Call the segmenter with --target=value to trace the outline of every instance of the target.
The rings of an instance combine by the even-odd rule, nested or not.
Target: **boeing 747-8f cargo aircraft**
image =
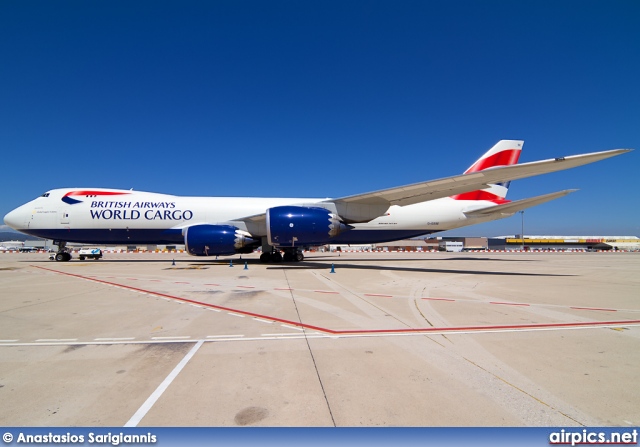
[[[506,196],[510,181],[571,168],[612,157],[630,151],[621,149],[571,156],[521,164],[517,164],[523,144],[521,140],[501,140],[461,175],[334,199],[209,197],[185,197],[137,191],[96,188],[72,188],[54,189],[8,213],[3,219],[7,225],[26,234],[54,240],[58,246],[57,261],[67,261],[72,258],[65,247],[67,242],[99,244],[185,244],[188,253],[197,256],[231,255],[251,252],[259,246],[263,247],[262,262],[275,262],[286,261],[302,261],[302,248],[326,244],[377,243],[413,237],[508,217],[521,210],[567,195],[576,190],[567,190],[516,201],[507,201]]]

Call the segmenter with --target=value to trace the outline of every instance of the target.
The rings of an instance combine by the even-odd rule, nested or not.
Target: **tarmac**
[[[216,259],[168,253],[106,253],[102,260],[50,262],[47,254],[0,253],[0,426],[264,426],[268,427],[477,426],[640,426],[640,253],[399,253],[307,253],[303,263],[261,265],[256,254]]]

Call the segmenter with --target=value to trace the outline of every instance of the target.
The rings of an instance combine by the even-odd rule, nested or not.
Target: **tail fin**
[[[519,159],[524,141],[520,140],[501,140],[488,151],[463,173],[467,174],[480,171],[494,167],[512,165],[517,163]],[[468,192],[451,197],[456,200],[484,200],[491,201],[495,203],[504,203],[509,202],[505,199],[509,186],[510,182],[491,184],[489,188]]]

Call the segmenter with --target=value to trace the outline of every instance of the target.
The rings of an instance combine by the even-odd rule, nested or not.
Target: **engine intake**
[[[204,224],[189,227],[184,230],[184,237],[186,249],[188,254],[196,256],[231,255],[238,253],[246,253],[252,251],[250,246],[257,243],[248,233],[230,225],[210,225]]]
[[[268,243],[273,246],[281,247],[294,246],[317,245],[328,243],[332,238],[353,227],[342,223],[340,217],[323,208],[287,206],[268,208],[266,216]]]

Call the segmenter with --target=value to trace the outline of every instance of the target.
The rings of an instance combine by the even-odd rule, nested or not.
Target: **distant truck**
[[[103,255],[102,250],[97,248],[84,248],[80,250],[79,249],[78,255],[80,260],[85,260],[85,258],[92,258],[96,260],[100,259]]]
[[[453,252],[462,252],[463,250],[463,242],[445,241],[446,242],[440,244],[439,249],[440,251]]]

